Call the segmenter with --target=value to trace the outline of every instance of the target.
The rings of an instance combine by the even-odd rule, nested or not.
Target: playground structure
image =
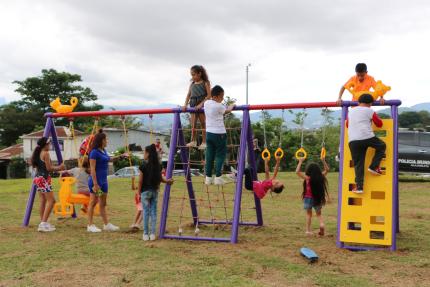
[[[159,237],[169,239],[201,240],[238,243],[239,226],[263,226],[263,218],[260,200],[254,194],[255,221],[245,221],[241,220],[243,185],[243,176],[247,158],[249,166],[255,166],[255,158],[252,149],[253,132],[252,132],[249,111],[254,110],[294,109],[339,107],[335,102],[318,102],[314,103],[300,103],[236,106],[234,111],[243,111],[237,161],[237,177],[232,200],[234,205],[232,211],[232,220],[216,220],[212,217],[209,221],[202,218],[199,203],[195,196],[195,190],[190,172],[191,166],[189,158],[189,150],[185,145],[184,133],[182,128],[180,114],[184,112],[179,108],[115,111],[77,112],[62,114],[48,113],[44,136],[51,136],[58,162],[62,163],[62,158],[55,132],[54,118],[63,117],[69,118],[82,117],[121,116],[143,114],[153,115],[158,114],[173,114],[173,121],[166,177],[171,178],[173,174],[176,151],[179,150],[191,214],[192,222],[195,227],[195,233],[191,235],[183,235],[180,227],[177,235],[173,235],[167,227],[169,216],[169,207],[176,198],[171,196],[171,185],[165,185],[159,231]],[[349,152],[345,122],[347,118],[349,107],[357,105],[356,102],[343,101],[341,106],[342,110],[340,145],[340,163],[338,197],[338,223],[337,246],[341,248],[356,249],[396,249],[396,234],[399,230],[399,218],[397,146],[397,136],[398,106],[402,103],[398,100],[387,100],[384,105],[391,106],[391,119],[384,120],[384,125],[382,129],[385,133],[383,139],[387,145],[386,157],[383,162],[385,174],[379,178],[369,178],[366,174],[365,183],[365,193],[361,195],[354,194],[350,191],[354,182],[354,174]],[[232,226],[228,237],[205,237],[199,235],[198,227],[208,225]],[[22,226],[28,226],[36,192],[36,188],[32,185]],[[189,107],[185,112],[202,112]],[[253,179],[258,179],[254,168]],[[367,157],[374,151],[369,150]],[[378,101],[374,105],[381,105]]]

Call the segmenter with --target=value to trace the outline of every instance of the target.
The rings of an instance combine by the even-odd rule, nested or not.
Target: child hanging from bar
[[[304,204],[304,208],[306,211],[306,235],[314,235],[311,229],[312,209],[314,209],[318,218],[320,223],[320,227],[318,235],[323,236],[325,231],[325,228],[321,211],[323,206],[329,198],[327,186],[327,181],[326,176],[330,168],[323,157],[322,161],[324,168],[323,172],[317,163],[309,163],[306,167],[304,175],[301,171],[301,168],[304,158],[299,158],[296,170],[296,173],[298,177],[303,179],[303,188],[302,197]]]
[[[207,145],[205,157],[206,162],[205,167],[206,178],[205,179],[205,184],[209,185],[213,183],[216,185],[222,185],[226,183],[222,178],[222,168],[225,160],[227,149],[227,134],[224,122],[224,115],[231,112],[235,105],[231,105],[226,108],[222,103],[224,96],[224,91],[221,86],[215,85],[211,91],[212,99],[208,100],[204,103],[205,114],[207,120],[206,125]],[[215,179],[212,178],[212,170],[214,166],[214,160],[215,162]]]
[[[261,181],[253,181],[252,178],[253,169],[249,167],[245,169],[244,173],[245,175],[245,187],[247,190],[254,191],[255,195],[260,199],[264,198],[265,195],[270,191],[278,194],[282,192],[284,188],[284,183],[276,178],[278,174],[280,163],[281,157],[276,158],[276,163],[272,177],[270,177],[269,158],[264,158],[265,174],[265,180]]]

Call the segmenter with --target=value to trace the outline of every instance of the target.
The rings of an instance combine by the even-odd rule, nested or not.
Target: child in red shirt
[[[324,224],[321,212],[322,207],[326,202],[326,195],[328,199],[327,181],[326,176],[329,170],[329,167],[324,159],[322,159],[324,169],[322,172],[319,166],[315,163],[311,163],[307,165],[304,175],[301,171],[301,166],[305,158],[300,158],[296,169],[296,173],[299,177],[303,179],[303,189],[302,196],[304,203],[304,208],[306,211],[306,235],[313,235],[311,230],[312,208],[316,210],[315,211],[320,223],[320,229],[318,234],[323,237],[324,233]]]
[[[245,169],[245,188],[253,191],[259,199],[262,199],[269,191],[277,193],[281,193],[284,189],[284,185],[281,181],[276,179],[279,170],[280,162],[280,157],[276,161],[274,172],[272,177],[270,177],[269,163],[269,159],[264,159],[265,165],[265,180],[261,181],[252,181],[252,173],[250,168]]]

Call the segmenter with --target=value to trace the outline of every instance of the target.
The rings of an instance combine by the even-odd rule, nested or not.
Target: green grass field
[[[146,243],[141,240],[142,233],[128,233],[128,227],[132,222],[135,212],[129,181],[120,179],[111,181],[108,202],[108,210],[111,222],[121,227],[121,232],[113,233],[87,234],[85,217],[57,221],[53,215],[50,221],[56,225],[57,231],[47,234],[37,233],[36,228],[38,221],[38,200],[36,199],[29,229],[21,226],[30,184],[30,180],[16,180],[0,181],[0,286],[361,286],[430,286],[430,183],[400,183],[400,198],[401,232],[398,236],[398,252],[385,251],[353,252],[336,248],[337,174],[329,174],[331,202],[322,210],[326,221],[327,235],[321,238],[304,236],[304,214],[300,197],[301,183],[293,173],[283,173],[287,188],[281,195],[272,198],[268,196],[263,200],[264,228],[241,227],[239,234],[239,244],[162,240]],[[305,246],[314,249],[321,258],[316,264],[310,264],[299,255],[299,248]],[[202,232],[209,234],[228,234],[223,228],[202,227]],[[169,232],[174,233],[178,223],[173,221],[168,227]],[[177,181],[175,188],[179,195],[184,185]],[[181,204],[173,204],[172,208],[178,214]],[[250,217],[253,210],[245,209],[244,216]],[[244,205],[249,204],[249,195],[244,194]],[[96,223],[100,228],[101,220],[97,217]],[[161,209],[162,195],[159,200],[159,213]],[[182,225],[192,222],[188,217]],[[316,230],[319,225],[314,220],[313,225]],[[189,215],[188,209],[183,215]]]

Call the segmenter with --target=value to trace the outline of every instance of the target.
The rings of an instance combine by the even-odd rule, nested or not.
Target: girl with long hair
[[[304,208],[306,211],[306,235],[313,235],[311,228],[312,212],[312,208],[314,209],[319,220],[319,235],[323,237],[325,230],[324,222],[321,211],[323,206],[329,198],[327,181],[326,176],[329,170],[329,167],[324,158],[322,161],[325,170],[322,171],[318,164],[314,163],[307,164],[304,175],[301,171],[301,166],[305,158],[300,158],[296,170],[297,176],[303,179],[303,188],[302,197],[304,204]]]
[[[211,89],[209,79],[206,71],[204,67],[200,65],[195,65],[190,68],[191,78],[191,82],[186,98],[183,108],[184,112],[189,103],[191,108],[200,109],[203,107],[205,101],[211,98]],[[195,135],[195,130],[198,119],[201,125],[202,131],[202,143],[198,147],[199,149],[204,150],[206,147],[206,134],[205,113],[191,113],[191,141],[186,145],[189,147],[197,147],[197,142]]]
[[[52,172],[64,170],[64,165],[63,163],[57,166],[54,166],[51,161],[49,152],[50,146],[50,140],[46,137],[42,137],[37,141],[37,145],[33,152],[31,159],[31,165],[36,171],[33,183],[39,193],[40,203],[40,214],[41,222],[38,226],[38,232],[50,232],[55,230],[55,227],[48,222],[49,216],[55,203],[54,195],[52,189],[50,172]]]
[[[100,130],[94,137],[92,142],[91,151],[89,155],[90,169],[90,175],[88,182],[90,193],[90,201],[88,209],[88,221],[87,232],[101,232],[101,229],[95,226],[93,222],[94,209],[98,201],[101,216],[104,224],[103,230],[108,231],[116,231],[120,229],[108,221],[108,218],[106,212],[106,205],[108,189],[108,183],[107,179],[108,171],[108,166],[110,158],[105,149],[107,145],[107,137],[103,130]]]
[[[157,213],[158,194],[159,188],[161,182],[169,184],[173,184],[173,179],[166,179],[162,174],[162,170],[155,144],[150,145],[145,147],[144,156],[144,160],[142,164],[139,168],[140,172],[138,189],[141,193],[141,200],[143,208],[143,241],[155,240]],[[149,231],[149,218],[151,218],[151,227]]]

